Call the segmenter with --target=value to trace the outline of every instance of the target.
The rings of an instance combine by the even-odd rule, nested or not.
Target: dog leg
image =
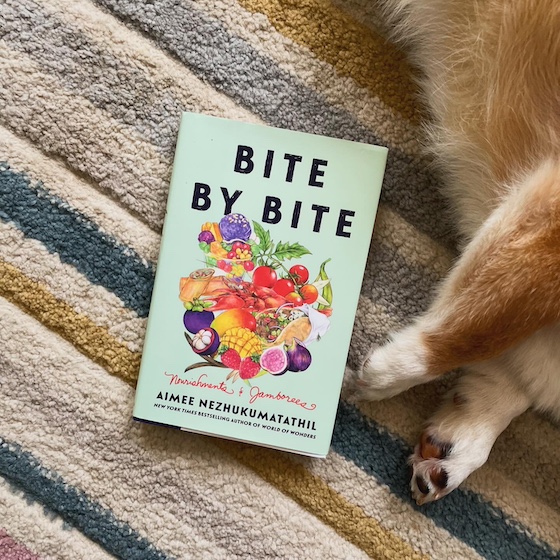
[[[512,381],[507,371],[498,365],[489,362],[476,367],[476,372],[469,373],[459,380],[457,387],[450,392],[442,407],[431,419],[422,434],[419,443],[409,461],[412,467],[411,489],[413,497],[419,505],[439,499],[451,492],[473,472],[485,463],[496,439],[514,418],[526,410],[531,405],[527,398]]]
[[[387,345],[373,350],[364,364],[357,381],[357,398],[376,400],[392,396],[417,384],[423,383],[457,367],[490,359],[519,343],[537,330],[560,320],[560,303],[557,272],[560,265],[560,164],[545,164],[516,187],[484,223],[440,288],[439,294],[431,308],[411,326],[395,334]]]

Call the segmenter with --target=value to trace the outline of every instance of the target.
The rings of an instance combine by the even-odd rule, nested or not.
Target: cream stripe
[[[482,558],[475,551],[444,529],[440,528],[430,519],[391,493],[385,486],[377,484],[374,479],[356,466],[335,453],[331,453],[328,461],[317,461],[307,465],[311,472],[323,479],[328,485],[349,501],[358,505],[370,516],[395,533],[399,537],[425,554],[429,554],[433,560],[466,559],[478,559]],[[391,511],[391,517],[387,516],[387,511]]]
[[[4,90],[0,89],[0,100],[10,109],[2,113],[3,122],[17,134],[27,136],[47,152],[61,155],[76,169],[89,175],[103,188],[112,192],[127,206],[141,215],[152,228],[157,228],[161,223],[165,209],[166,192],[169,179],[169,166],[164,163],[154,147],[142,141],[137,132],[113,119],[104,111],[95,107],[85,99],[76,96],[65,89],[62,83],[42,71],[40,67],[29,58],[21,53],[5,48],[0,43],[0,72],[4,77]],[[127,170],[123,174],[116,171]]]
[[[0,221],[0,261],[3,260],[16,267],[29,278],[43,285],[58,299],[63,301],[72,307],[76,313],[85,315],[97,325],[106,328],[109,334],[123,344],[132,352],[141,352],[146,324],[146,319],[138,317],[135,312],[127,308],[118,297],[101,286],[93,284],[72,266],[61,262],[57,254],[51,254],[40,241],[28,238],[19,230],[10,224]]]
[[[30,502],[27,498],[11,488],[5,480],[0,477],[0,524],[14,540],[21,542],[32,552],[40,556],[42,560],[110,560],[114,558],[80,532],[66,525],[60,517],[53,517],[45,512],[43,506],[35,502]]]
[[[480,494],[527,527],[539,538],[547,542],[554,548],[560,548],[560,512],[543,501],[547,494],[557,495],[556,480],[538,480],[542,497],[535,495],[527,484],[526,479],[537,472],[540,459],[536,456],[525,456],[519,465],[512,466],[510,455],[512,446],[497,444],[493,450],[487,463],[467,479],[464,487]],[[392,399],[370,403],[365,402],[359,403],[359,408],[365,415],[404,439],[411,447],[416,444],[420,431],[443,394],[442,387],[449,385],[448,381],[416,387]],[[522,419],[511,426],[499,438],[504,439],[511,439],[513,443],[536,437],[546,443],[548,454],[543,453],[547,461],[559,463],[560,445],[550,445],[559,439],[558,430],[551,425],[537,420],[533,414],[526,414]],[[504,469],[517,471],[518,475],[510,479]],[[427,410],[426,403],[434,403]]]
[[[307,87],[322,94],[327,102],[342,107],[355,116],[359,122],[373,131],[392,147],[397,148],[409,155],[418,157],[421,152],[419,141],[420,130],[408,120],[402,117],[385,104],[368,89],[359,85],[350,77],[341,75],[328,63],[320,59],[308,48],[295,42],[276,31],[266,16],[260,13],[252,13],[243,9],[236,0],[195,0],[197,6],[226,26],[231,33],[237,35],[266,57],[272,57],[279,67],[295,76]]]
[[[6,159],[15,172],[23,171],[33,180],[39,182],[50,192],[66,201],[71,207],[84,215],[98,226],[101,230],[135,251],[139,256],[147,261],[156,262],[159,248],[160,236],[116,203],[115,200],[105,195],[52,158],[48,158],[30,142],[15,135],[7,129],[0,126],[0,156]]]
[[[367,558],[364,553],[341,538],[336,533],[212,444],[210,439],[177,431],[134,423],[130,420],[133,394],[132,389],[77,353],[72,346],[45,329],[4,300],[0,300],[0,337],[6,341],[2,354],[10,361],[12,373],[3,390],[9,397],[0,413],[6,439],[13,439],[34,453],[46,466],[55,470],[68,482],[82,489],[165,551],[178,556],[191,556],[196,552],[196,558],[234,558],[233,551],[213,548],[208,539],[212,538],[225,546],[237,539],[252,545],[254,557],[263,557],[265,551],[274,550],[279,557],[298,558],[311,549],[321,558]],[[21,345],[24,340],[34,340],[34,351],[22,354]],[[35,371],[23,384],[17,374],[22,371]],[[17,416],[18,428],[5,421]],[[185,535],[180,543],[173,535]],[[35,397],[40,394],[47,407]]]
[[[200,79],[185,66],[155,46],[154,42],[123,24],[116,18],[100,8],[92,2],[85,0],[78,2],[71,0],[40,0],[41,5],[74,26],[101,46],[104,52],[117,59],[126,60],[136,67],[140,67],[149,79],[156,90],[167,92],[184,106],[185,110],[203,111],[211,115],[255,123],[263,123],[259,117],[237,104],[231,99]]]

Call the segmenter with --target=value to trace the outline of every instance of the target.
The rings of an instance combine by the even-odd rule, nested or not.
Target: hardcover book
[[[184,112],[181,122],[133,414],[134,419],[319,457],[328,455],[360,290],[374,224],[388,149],[371,145]]]

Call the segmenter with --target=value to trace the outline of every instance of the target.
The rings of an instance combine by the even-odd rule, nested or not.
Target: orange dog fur
[[[462,254],[426,313],[405,329],[392,335],[390,343],[371,352],[358,379],[359,395],[372,400],[388,397],[461,366],[466,373],[425,430],[411,460],[413,471],[411,490],[418,503],[435,500],[449,493],[486,460],[495,440],[513,418],[531,406],[545,410],[560,418],[560,241],[560,3],[556,0],[385,0],[388,16],[394,24],[396,37],[411,42],[415,63],[424,71],[423,88],[433,119],[428,127],[431,147],[448,177],[446,191],[454,207],[463,244]]]

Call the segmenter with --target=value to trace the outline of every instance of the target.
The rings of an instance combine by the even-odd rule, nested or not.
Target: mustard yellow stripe
[[[374,519],[366,515],[362,509],[348,501],[302,465],[293,462],[280,453],[268,449],[246,446],[215,438],[214,443],[299,504],[334,530],[341,536],[374,558],[385,559],[420,560],[427,557],[420,554],[390,531],[384,528]],[[28,278],[17,268],[0,260],[0,295],[18,306],[25,312],[65,338],[86,356],[103,367],[110,373],[134,386],[137,378],[141,355],[132,352],[85,316],[78,314],[67,304],[59,300],[40,284]]]
[[[240,462],[254,471],[265,480],[281,491],[327,525],[331,526],[338,534],[365,552],[371,557],[380,560],[413,560],[428,559],[429,557],[418,552],[389,530],[384,528],[374,519],[365,514],[362,508],[351,503],[331,488],[322,480],[307,470],[305,466],[291,461],[286,455],[276,451],[222,440],[216,440],[218,446],[232,455]]]
[[[95,324],[87,317],[78,313],[66,303],[57,299],[42,285],[28,278],[17,268],[5,262],[0,260],[0,296],[10,301],[70,342],[80,351],[89,358],[104,368],[110,373],[121,378],[131,385],[136,384],[140,362],[140,354],[132,352],[124,345],[108,334],[107,330]]]
[[[280,33],[314,52],[316,56],[332,65],[342,75],[349,76],[398,113],[416,123],[420,120],[420,105],[414,94],[418,89],[412,78],[412,71],[403,53],[379,34],[354,20],[349,14],[325,0],[238,0],[239,4],[249,11],[264,14]]]

